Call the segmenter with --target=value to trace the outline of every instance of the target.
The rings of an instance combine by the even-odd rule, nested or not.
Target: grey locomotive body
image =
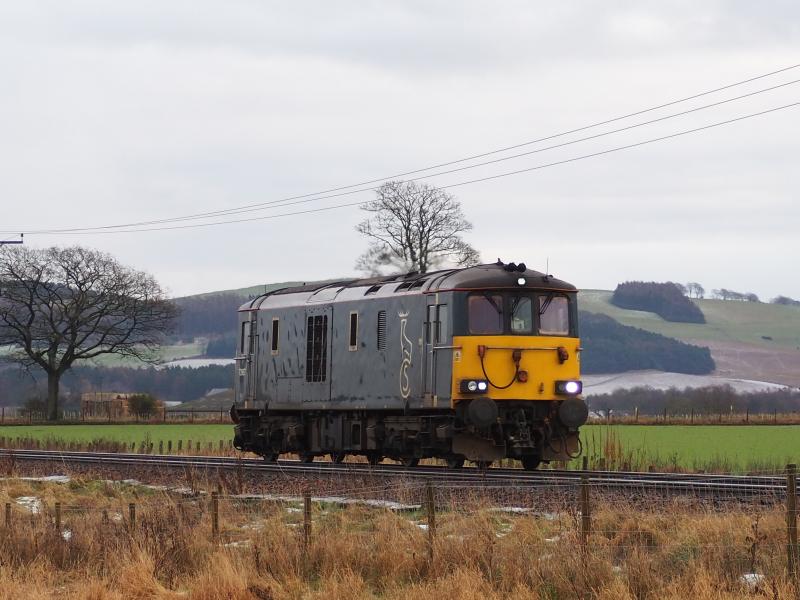
[[[464,368],[470,377],[482,377],[475,366],[465,366],[477,360],[466,347],[473,334],[470,329],[473,318],[471,295],[480,294],[544,294],[559,294],[568,310],[569,343],[575,342],[574,359],[577,364],[575,287],[533,271],[500,264],[430,273],[345,281],[275,291],[259,297],[239,308],[240,337],[236,360],[236,402],[231,415],[237,423],[235,445],[273,460],[280,452],[296,452],[306,461],[327,453],[337,462],[347,454],[365,455],[372,462],[388,456],[412,465],[425,456],[441,456],[457,467],[465,458],[488,461],[505,456],[528,457],[528,464],[574,452],[576,444],[567,442],[568,433],[576,433],[580,415],[563,417],[563,445],[550,443],[541,425],[558,428],[559,405],[569,398],[540,393],[534,398],[526,396],[528,385],[521,377],[515,390],[494,387],[488,374],[480,392],[462,387]],[[530,354],[537,336],[516,336],[510,339]],[[507,340],[504,330],[498,336],[477,335],[478,340]],[[511,432],[527,426],[528,430],[514,437]],[[486,364],[482,356],[479,363],[486,374]],[[517,358],[515,379],[522,362]]]

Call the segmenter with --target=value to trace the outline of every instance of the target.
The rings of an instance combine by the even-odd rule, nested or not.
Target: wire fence
[[[151,412],[124,414],[117,411],[98,412],[79,409],[68,409],[59,411],[59,420],[55,422],[49,419],[46,411],[12,407],[0,407],[0,424],[12,425],[93,423],[128,424],[137,423],[150,424],[165,423],[231,423],[228,409],[204,410],[158,408]]]
[[[174,488],[162,487],[163,495],[145,494],[133,499],[112,494],[109,502],[99,507],[32,497],[6,498],[0,540],[7,548],[26,539],[49,540],[47,550],[65,564],[86,553],[115,544],[168,545],[188,550],[196,543],[247,556],[247,561],[267,560],[290,561],[297,573],[318,576],[337,565],[371,572],[380,556],[385,558],[384,569],[412,569],[417,575],[431,569],[473,564],[499,580],[515,573],[514,569],[536,569],[542,578],[574,562],[580,588],[592,586],[589,578],[624,570],[627,577],[643,566],[680,577],[694,564],[718,571],[721,577],[745,586],[797,582],[800,557],[797,534],[797,466],[789,465],[783,475],[784,489],[745,497],[713,490],[705,494],[676,494],[668,485],[620,490],[605,480],[585,475],[578,481],[559,481],[536,488],[501,483],[476,486],[408,480],[389,482],[373,479],[336,478],[314,485],[279,477],[248,490],[244,483],[211,476],[178,494]],[[21,558],[29,551],[19,548]]]

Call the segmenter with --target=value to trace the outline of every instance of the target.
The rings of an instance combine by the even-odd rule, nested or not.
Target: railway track
[[[616,471],[544,470],[530,472],[517,469],[492,468],[484,470],[465,468],[454,470],[436,466],[406,467],[394,464],[371,465],[360,463],[346,463],[338,464],[327,462],[302,463],[298,461],[285,460],[269,463],[259,459],[204,456],[163,455],[0,449],[0,457],[22,463],[48,463],[56,465],[91,465],[109,467],[135,467],[140,468],[227,471],[241,470],[250,474],[274,477],[299,477],[363,476],[431,480],[440,485],[464,487],[510,487],[517,488],[576,487],[584,477],[591,486],[620,491],[682,493],[703,496],[725,496],[730,498],[764,496],[777,499],[785,497],[787,489],[786,477],[772,476],[624,472]]]

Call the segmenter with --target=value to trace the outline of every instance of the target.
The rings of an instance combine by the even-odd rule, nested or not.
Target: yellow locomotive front
[[[571,286],[560,288],[553,282],[539,288],[531,286],[531,282],[520,274],[516,288],[474,289],[461,294],[460,331],[454,331],[452,361],[451,402],[465,428],[453,438],[453,452],[470,457],[480,456],[487,462],[505,456],[521,459],[526,468],[534,468],[542,461],[571,459],[580,453],[578,428],[586,422],[589,411],[581,398],[582,384],[580,377],[580,341],[577,328],[577,293]]]

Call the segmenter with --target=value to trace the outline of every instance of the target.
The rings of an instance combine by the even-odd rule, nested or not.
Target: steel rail
[[[337,463],[325,462],[303,463],[298,461],[282,460],[271,463],[259,459],[206,456],[31,450],[0,449],[0,457],[25,462],[41,462],[69,464],[212,470],[237,470],[276,476],[373,476],[435,480],[441,484],[462,487],[514,487],[577,486],[585,476],[592,486],[619,490],[680,492],[706,495],[714,494],[732,497],[762,495],[784,497],[786,493],[786,478],[774,475],[683,474],[682,473],[558,470],[525,471],[520,469],[494,468],[483,470],[475,468],[452,469],[436,466],[406,467],[394,464]]]

